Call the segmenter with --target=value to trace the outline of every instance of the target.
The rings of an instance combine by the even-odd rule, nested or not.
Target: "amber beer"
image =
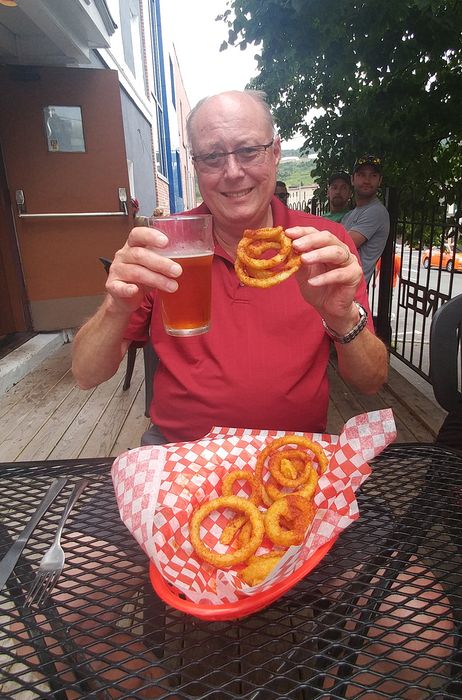
[[[183,271],[178,279],[178,289],[173,293],[159,291],[164,328],[167,333],[174,336],[190,336],[202,334],[209,330],[211,319],[211,285],[213,252],[214,248],[212,218],[210,214],[189,214],[150,219],[148,225],[163,232],[169,240],[166,247],[156,249],[157,253],[168,257],[180,264]]]
[[[171,257],[182,266],[183,271],[178,281],[179,286],[175,293],[159,292],[161,301],[162,315],[165,329],[171,335],[183,336],[188,335],[195,335],[207,332],[210,326],[212,254],[203,255],[199,254],[182,257]]]

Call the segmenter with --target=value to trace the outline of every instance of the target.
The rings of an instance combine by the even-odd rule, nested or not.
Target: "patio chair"
[[[462,294],[450,300],[439,308],[433,317],[430,332],[430,376],[436,400],[449,413],[457,412],[461,417],[462,424],[462,399],[461,386],[462,364]]]
[[[149,409],[151,404],[153,392],[153,379],[158,360],[150,342],[143,347],[144,366],[145,372],[145,416],[149,418]],[[133,342],[129,347],[127,353],[127,364],[123,387],[124,392],[129,389],[130,385],[136,358],[137,346]],[[112,260],[102,257],[98,257],[103,266],[108,275]]]

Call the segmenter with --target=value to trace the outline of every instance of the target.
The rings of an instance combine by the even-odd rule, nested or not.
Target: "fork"
[[[80,479],[75,485],[60,519],[55,536],[51,545],[42,558],[35,577],[25,599],[25,605],[29,606],[33,603],[39,605],[45,601],[55,586],[59,578],[64,567],[65,559],[65,554],[60,543],[62,531],[69,515],[76,502],[89,482],[89,479]]]

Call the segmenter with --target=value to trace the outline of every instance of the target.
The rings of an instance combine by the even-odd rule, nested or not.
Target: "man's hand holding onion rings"
[[[295,253],[301,256],[301,266],[296,275],[301,293],[305,300],[315,308],[329,327],[339,335],[347,334],[359,321],[359,312],[353,301],[363,280],[362,270],[352,244],[351,249],[334,235],[328,231],[321,231],[311,227],[294,227],[286,230],[286,235],[292,239],[292,246]],[[365,394],[375,393],[386,380],[387,366],[387,353],[385,345],[366,328],[352,342],[344,345],[336,343],[340,374],[343,379]]]
[[[286,230],[286,235],[291,238],[294,251],[301,256],[301,266],[296,275],[302,295],[318,312],[328,325],[340,334],[348,332],[358,321],[358,313],[353,301],[363,277],[361,267],[354,251],[328,231],[322,231],[309,227],[296,227]]]

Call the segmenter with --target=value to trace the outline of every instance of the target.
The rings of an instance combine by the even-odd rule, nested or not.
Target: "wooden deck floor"
[[[66,343],[37,368],[0,397],[0,462],[114,456],[139,445],[139,440],[149,421],[144,415],[144,373],[141,351],[137,358],[130,388],[126,391],[121,390],[126,367],[124,362],[113,379],[90,391],[82,391],[75,386],[70,370],[71,345]],[[397,372],[391,368],[389,383],[374,397],[362,396],[354,392],[340,379],[332,363],[329,369],[331,387],[331,400],[329,412],[328,432],[338,434],[345,421],[352,416],[383,407],[392,407],[397,425],[399,442],[432,442],[445,415],[442,411]]]

